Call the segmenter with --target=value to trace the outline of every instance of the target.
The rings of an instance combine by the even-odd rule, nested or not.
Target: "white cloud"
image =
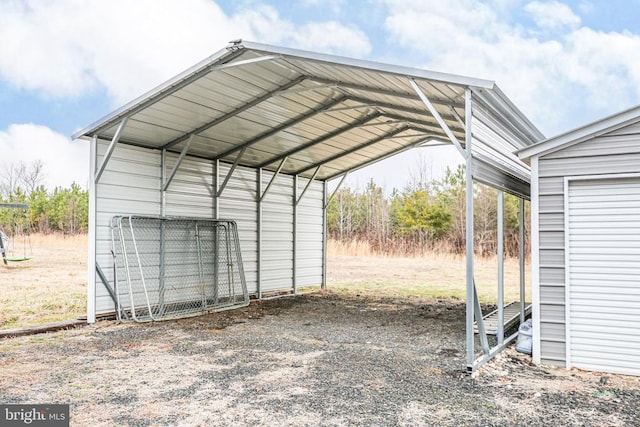
[[[57,186],[68,187],[73,181],[85,188],[88,184],[89,146],[88,141],[70,141],[68,137],[58,133],[45,126],[30,124],[13,124],[5,131],[0,131],[0,153],[2,153],[2,161],[0,167],[6,167],[13,162],[23,161],[28,164],[37,160],[44,161],[45,185],[50,189]]]
[[[225,46],[229,40],[240,38],[357,56],[367,55],[372,50],[367,36],[360,30],[334,22],[314,22],[299,26],[282,18],[272,6],[252,5],[229,17],[212,0],[135,0],[58,0],[51,2],[25,0],[0,3],[0,78],[18,87],[56,97],[78,96],[89,91],[105,88],[116,106],[130,100]]]
[[[580,25],[581,21],[580,17],[574,13],[568,5],[555,1],[545,2],[535,1],[525,5],[525,11],[531,14],[532,17],[538,26],[542,28],[554,29],[565,26],[576,27]]]
[[[417,59],[416,65],[432,69],[494,80],[537,125],[549,136],[628,107],[640,101],[640,64],[637,60],[637,54],[640,50],[640,35],[624,32],[601,32],[579,25],[579,19],[568,6],[554,1],[538,9],[539,25],[553,25],[550,20],[544,21],[542,9],[549,7],[563,11],[554,22],[568,24],[557,28],[553,38],[540,39],[540,28],[528,29],[504,16],[505,10],[496,11],[487,4],[476,0],[451,0],[445,3],[437,0],[412,1],[406,0],[382,0],[387,4],[389,13],[384,26],[393,38],[392,42],[411,49]],[[575,111],[581,111],[584,116],[575,116]]]

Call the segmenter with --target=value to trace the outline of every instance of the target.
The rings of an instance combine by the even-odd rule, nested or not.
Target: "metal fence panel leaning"
[[[113,217],[111,222],[113,258],[114,290],[116,298],[116,312],[119,319],[130,319],[141,322],[163,320],[194,316],[220,310],[246,306],[249,300],[240,251],[237,227],[235,221],[194,218],[172,217],[165,218],[127,215]]]

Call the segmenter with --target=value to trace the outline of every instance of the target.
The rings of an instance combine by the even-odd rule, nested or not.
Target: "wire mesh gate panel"
[[[114,277],[114,291],[116,298],[116,311],[119,319],[132,319],[136,321],[152,321],[194,316],[220,310],[245,306],[249,304],[249,299],[242,262],[236,223],[234,221],[190,218],[165,218],[138,216],[114,216],[111,222]]]

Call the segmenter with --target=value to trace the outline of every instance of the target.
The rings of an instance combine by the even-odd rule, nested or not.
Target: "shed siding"
[[[565,276],[564,261],[564,229],[565,223],[564,200],[564,177],[587,175],[635,173],[640,171],[640,124],[635,124],[540,157],[538,161],[539,169],[539,270],[540,284],[541,362],[564,365],[566,361],[566,345],[564,311]]]

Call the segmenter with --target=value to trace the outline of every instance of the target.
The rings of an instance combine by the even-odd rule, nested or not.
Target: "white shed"
[[[467,165],[467,236],[473,236],[473,179],[520,197],[523,214],[524,199],[529,199],[530,168],[513,153],[544,138],[492,81],[277,47],[238,40],[176,77],[74,135],[91,141],[91,166],[89,228],[88,322],[105,312],[127,313],[121,306],[129,304],[129,313],[164,316],[166,307],[216,308],[221,298],[228,298],[242,277],[235,276],[240,260],[244,265],[245,296],[264,297],[274,292],[295,294],[300,286],[326,284],[326,208],[332,196],[327,190],[328,180],[343,181],[350,172],[414,147],[451,144],[457,148]],[[473,279],[473,238],[467,238],[467,360],[470,371],[494,355],[514,337],[501,337],[497,347],[490,349],[482,333],[482,354],[477,359],[473,328],[474,318],[482,320]],[[219,224],[220,217],[235,221],[241,251],[235,254],[230,223]],[[227,287],[208,290],[206,283],[224,279]],[[147,223],[148,229],[137,229],[136,221]],[[228,242],[220,246],[220,235]]]
[[[535,362],[606,372],[640,375],[640,106],[528,147],[518,153],[521,158],[530,161],[532,172],[532,215],[533,357]]]

